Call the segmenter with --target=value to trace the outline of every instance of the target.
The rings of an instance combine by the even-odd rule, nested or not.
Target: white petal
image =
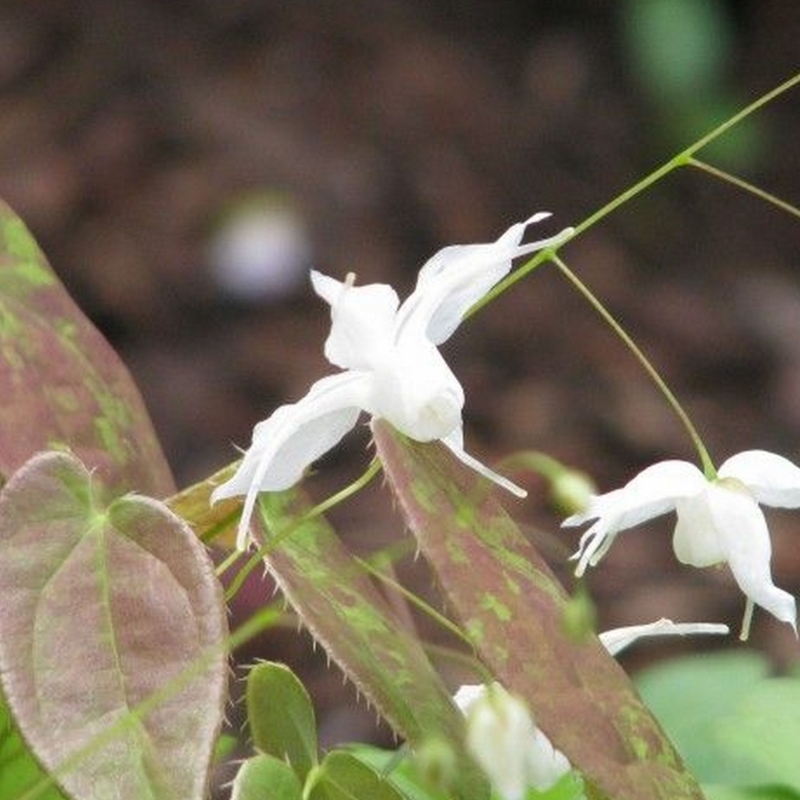
[[[485,684],[468,684],[461,685],[454,695],[453,699],[456,705],[463,714],[467,714],[475,702],[485,694],[487,688]]]
[[[770,568],[771,546],[766,521],[754,498],[744,491],[717,484],[713,486],[709,496],[709,504],[716,527],[725,543],[728,563],[739,586],[746,596],[781,620],[790,624],[796,630],[796,606],[793,596],[773,585]]]
[[[459,325],[465,313],[511,270],[513,259],[553,245],[572,232],[570,228],[553,237],[536,242],[520,245],[526,226],[544,218],[550,214],[536,214],[524,222],[513,225],[495,242],[486,244],[456,245],[443,248],[430,258],[420,270],[415,290],[403,303],[397,317],[402,329],[410,328],[423,332],[437,345],[448,339]]]
[[[374,416],[384,418],[404,434],[417,441],[430,441],[444,437],[461,427],[461,414],[464,402],[463,389],[438,350],[428,339],[421,335],[416,337],[407,337],[397,344],[374,370],[372,388],[365,409]]]
[[[753,494],[758,502],[771,506],[792,508],[800,507],[800,468],[782,456],[762,450],[752,450],[740,453],[726,460],[721,466],[718,473],[720,478],[733,477],[745,484]]]
[[[325,354],[329,361],[335,365],[347,369],[370,369],[381,362],[393,345],[395,317],[399,302],[396,292],[391,286],[379,283],[356,286],[348,282],[342,282],[312,270],[311,279],[316,293],[330,304],[332,324],[330,333],[325,344]]]
[[[536,727],[524,703],[509,693],[497,682],[490,685],[462,685],[453,697],[455,703],[467,717],[467,747],[490,779],[495,790],[501,797],[511,800],[524,797],[529,786],[545,792],[572,768],[562,752],[555,749],[547,736]]]
[[[236,473],[229,481],[216,488],[211,497],[212,503],[225,498],[244,494],[246,498],[239,526],[237,547],[245,550],[250,520],[258,493],[262,491],[280,491],[295,484],[309,465],[338,442],[355,424],[363,405],[363,399],[368,389],[369,377],[363,373],[345,372],[318,380],[303,399],[293,404],[281,406],[266,420],[258,424],[254,429],[252,443]]]
[[[566,519],[561,525],[576,526],[593,519],[597,520],[581,537],[578,551],[572,558],[579,561],[575,574],[582,575],[588,565],[595,565],[610,547],[616,535],[621,531],[638,525],[645,521],[673,510],[679,498],[695,495],[703,491],[707,482],[700,470],[688,462],[672,460],[659,463],[645,469],[622,488],[599,496],[593,496],[584,511]]]
[[[503,476],[491,469],[459,447],[454,444],[451,439],[446,438],[441,440],[458,460],[488,480],[512,494],[520,498],[527,498],[527,491]]]
[[[682,563],[701,568],[727,561],[727,545],[713,515],[709,500],[713,488],[712,484],[708,484],[700,494],[694,497],[679,500],[676,506],[677,520],[673,536],[673,548],[677,558]]]
[[[665,617],[653,623],[624,627],[610,630],[599,634],[600,641],[613,657],[640,638],[653,636],[670,635],[705,634],[725,634],[729,632],[728,626],[722,624],[704,623],[675,623]]]
[[[489,778],[494,789],[504,800],[521,800],[527,792],[529,751],[535,738],[535,726],[525,705],[520,699],[510,694],[500,684],[494,683],[471,705],[467,718],[466,745],[467,749]]]
[[[544,792],[551,788],[560,778],[571,770],[571,766],[567,758],[559,750],[555,749],[551,742],[541,729],[536,728],[526,753],[527,783],[539,791]]]

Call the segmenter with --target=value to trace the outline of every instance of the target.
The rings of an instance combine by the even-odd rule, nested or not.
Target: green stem
[[[499,283],[469,310],[468,315],[474,313],[489,303],[543,263],[553,259],[560,248],[590,228],[677,168],[691,163],[694,155],[751,114],[800,83],[800,73],[798,73],[769,92],[763,95],[680,152],[578,224],[561,242],[548,249],[537,252],[534,256]]]
[[[691,158],[685,163],[733,185],[800,219],[800,209],[746,181],[698,159]]]
[[[554,254],[551,258],[560,271],[600,315],[606,323],[623,342],[642,366],[670,405],[689,435],[698,453],[706,478],[712,480],[716,478],[716,469],[707,449],[689,416],[665,381],[639,347],[602,303],[566,264],[563,260]]]
[[[264,557],[276,547],[285,538],[291,535],[300,524],[326,513],[329,509],[342,502],[366,486],[382,468],[380,462],[376,457],[370,464],[366,471],[355,481],[309,510],[295,525],[277,537],[270,539],[251,556],[247,562],[236,575],[225,591],[225,602],[229,602],[238,592],[253,569],[262,562]],[[231,556],[224,563],[225,568],[228,568]],[[237,552],[234,556],[244,555]],[[222,573],[218,570],[218,575]]]

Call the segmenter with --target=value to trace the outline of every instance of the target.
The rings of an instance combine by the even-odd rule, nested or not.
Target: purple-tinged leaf
[[[21,220],[0,201],[0,421],[0,477],[7,478],[37,451],[52,449],[69,449],[78,454],[90,469],[97,469],[110,486],[122,492],[131,490],[159,497],[173,493],[174,484],[139,393],[115,352],[70,298]]]
[[[20,730],[40,760],[67,792],[83,800],[200,800],[204,795],[214,741],[221,721],[226,685],[226,622],[221,590],[206,552],[189,527],[158,501],[130,495],[105,503],[99,477],[66,453],[39,453],[12,476],[0,494],[0,670],[3,692]]]
[[[266,558],[270,570],[286,597],[314,637],[400,736],[406,738],[412,746],[419,746],[431,737],[440,736],[453,743],[457,753],[458,771],[455,795],[466,800],[485,798],[487,790],[485,781],[460,747],[463,734],[463,720],[438,674],[432,666],[419,641],[404,628],[362,568],[354,559],[322,516],[307,516],[311,506],[299,488],[283,492],[262,494],[259,505],[271,547]]]
[[[688,774],[657,722],[642,703],[629,679],[594,636],[577,643],[564,634],[563,624],[567,595],[542,558],[488,493],[486,482],[456,460],[442,444],[412,442],[381,420],[372,421],[374,438],[387,478],[424,555],[432,565],[453,609],[483,660],[506,688],[526,698],[540,727],[590,783],[590,790],[617,800],[700,800],[703,796],[692,776]]]

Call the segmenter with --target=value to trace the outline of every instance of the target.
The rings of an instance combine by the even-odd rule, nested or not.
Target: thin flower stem
[[[471,648],[473,644],[465,632],[449,619],[434,608],[417,595],[405,587],[393,578],[384,573],[368,561],[354,556],[357,563],[369,574],[395,591],[437,623]]]
[[[378,458],[374,458],[365,472],[352,483],[343,489],[312,508],[302,517],[301,522],[320,516],[332,508],[350,497],[365,487],[381,470],[381,463]]]
[[[380,461],[375,458],[364,473],[352,483],[312,508],[294,525],[277,537],[270,539],[251,556],[246,563],[233,579],[225,591],[225,598],[226,602],[236,595],[253,569],[285,538],[289,537],[301,524],[322,515],[336,505],[342,502],[366,486],[381,469]],[[231,560],[230,557],[224,563],[226,570]],[[237,552],[236,556],[243,555]]]
[[[554,254],[551,259],[561,272],[591,305],[628,348],[650,377],[676,414],[689,435],[699,456],[706,478],[712,480],[716,478],[716,469],[707,449],[689,416],[665,381],[639,347],[602,303],[566,264],[563,260]]]
[[[595,225],[677,168],[690,164],[695,154],[743,120],[779,96],[800,83],[800,72],[763,95],[680,152],[582,221],[562,241],[548,249],[537,252],[532,258],[507,276],[469,310],[468,315],[474,313],[488,304],[543,263],[552,259],[563,246]]]
[[[231,567],[239,558],[241,554],[238,550],[234,549],[216,568],[215,572],[218,578],[219,578],[228,571]]]
[[[743,642],[748,640],[754,608],[754,604],[751,598],[748,597],[746,603],[739,639]]]
[[[719,179],[731,184],[788,213],[795,217],[800,219],[800,209],[785,201],[736,176],[726,172],[703,161],[692,157],[686,162],[687,166],[691,166],[701,170]]]

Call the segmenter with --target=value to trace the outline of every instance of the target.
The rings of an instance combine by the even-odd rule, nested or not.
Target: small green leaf
[[[24,224],[7,206],[0,201],[0,398],[0,476],[6,478],[40,450],[71,449],[113,489],[162,496],[174,493],[174,483],[139,393],[118,356],[67,294]]]
[[[263,752],[288,761],[302,781],[308,772],[317,762],[317,741],[315,715],[308,693],[302,683],[288,667],[282,664],[266,662],[257,664],[249,671],[246,694],[248,719],[255,746]]]
[[[37,455],[12,476],[0,494],[0,596],[4,600],[0,621],[0,676],[4,693],[17,725],[36,755],[64,789],[82,800],[194,800],[203,797],[226,690],[226,622],[221,590],[209,557],[188,526],[157,501],[128,495],[106,505],[101,499],[106,492],[97,474],[86,469],[75,457],[64,453],[44,453]]]
[[[245,761],[240,767],[233,784],[231,800],[302,800],[302,785],[296,773],[287,763],[271,755],[260,754]]]
[[[385,750],[368,745],[355,744],[348,747],[348,752],[375,771],[384,776],[409,800],[446,800],[450,797],[449,793],[430,785],[420,773],[419,765],[410,753],[401,754],[396,751]]]
[[[320,766],[310,776],[306,794],[307,800],[405,800],[404,796],[396,787],[377,772],[350,753],[342,750],[329,753]]]

